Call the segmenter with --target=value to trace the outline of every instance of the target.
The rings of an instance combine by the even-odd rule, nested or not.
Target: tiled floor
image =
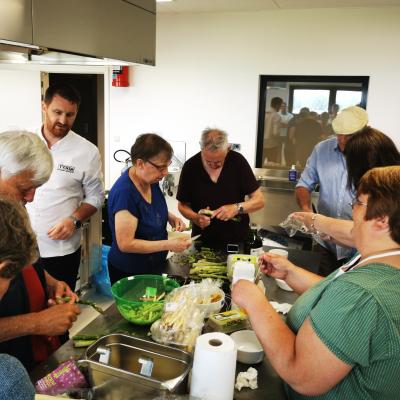
[[[80,305],[81,313],[78,317],[77,321],[75,321],[72,327],[69,331],[70,338],[79,332],[94,319],[100,314],[91,307],[86,305]],[[93,301],[98,305],[105,310],[115,301],[111,298],[103,295],[96,292],[95,289],[91,289],[83,295],[83,299]]]

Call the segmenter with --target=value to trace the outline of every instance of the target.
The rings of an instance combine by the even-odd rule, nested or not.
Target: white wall
[[[10,130],[24,129],[29,130],[36,130],[41,124],[40,93],[40,72],[29,70],[0,70],[0,132]],[[33,108],[34,103],[39,106]]]
[[[241,13],[233,13],[157,15],[157,64],[156,68],[137,66],[134,71],[132,88],[111,88],[110,143],[111,149],[125,148],[129,149],[137,134],[154,130],[170,140],[186,140],[188,144],[188,156],[198,151],[198,140],[201,130],[208,125],[217,126],[229,132],[231,142],[241,143],[243,152],[251,164],[254,164],[257,120],[259,74],[318,75],[370,75],[370,83],[367,107],[372,125],[378,127],[400,144],[398,98],[400,91],[399,67],[400,63],[400,7],[375,9],[336,9],[273,11]],[[120,142],[114,141],[116,135]]]

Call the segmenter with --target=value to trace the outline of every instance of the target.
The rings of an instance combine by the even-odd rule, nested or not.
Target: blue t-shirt
[[[151,185],[152,199],[151,205],[144,199],[128,175],[129,170],[126,170],[118,179],[110,190],[108,198],[108,206],[109,224],[112,235],[112,243],[108,258],[111,264],[116,268],[120,270],[133,275],[138,274],[151,273],[166,260],[167,251],[163,251],[149,254],[129,253],[121,252],[117,245],[115,233],[115,215],[118,211],[125,210],[129,211],[132,215],[138,219],[138,223],[134,238],[146,240],[167,240],[167,234],[166,227],[168,219],[168,211],[165,199],[157,183]]]

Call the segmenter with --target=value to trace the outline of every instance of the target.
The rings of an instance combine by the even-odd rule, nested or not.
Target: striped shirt
[[[400,398],[400,270],[386,264],[372,263],[343,274],[335,279],[337,271],[335,271],[322,281],[300,296],[288,314],[287,322],[290,328],[296,333],[309,316],[314,331],[333,354],[345,363],[353,367],[350,373],[325,395],[311,397],[300,395],[287,386],[289,399],[298,399],[351,400],[355,399],[366,400],[392,400]]]

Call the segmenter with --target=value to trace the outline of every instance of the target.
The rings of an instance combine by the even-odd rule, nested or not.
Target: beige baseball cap
[[[368,121],[368,114],[364,109],[357,106],[352,106],[342,110],[332,122],[332,126],[336,134],[343,135],[348,135],[353,134],[361,130],[367,125]]]

